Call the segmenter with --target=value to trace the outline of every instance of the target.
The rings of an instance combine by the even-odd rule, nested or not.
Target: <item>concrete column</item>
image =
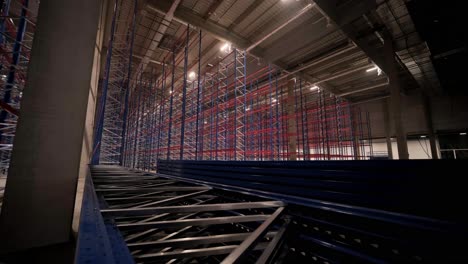
[[[85,128],[82,142],[81,161],[75,201],[75,205],[73,221],[73,231],[76,237],[78,230],[81,213],[81,207],[84,189],[85,179],[89,172],[89,165],[93,152],[93,141],[96,104],[99,100],[98,95],[98,91],[99,81],[103,72],[102,68],[106,65],[101,58],[106,59],[107,49],[102,48],[109,38],[110,26],[105,26],[111,24],[113,11],[113,0],[101,0],[100,18],[94,50],[94,60],[88,97],[88,101]]]
[[[353,149],[354,159],[356,160],[360,160],[361,158],[361,150],[360,146],[361,144],[359,136],[359,132],[360,125],[359,127],[359,122],[356,117],[356,109],[353,107],[351,111],[351,128],[353,132],[353,139],[352,137],[353,143]]]
[[[294,93],[295,81],[296,80],[292,79],[288,81],[288,97],[287,101],[288,121],[288,138],[289,160],[296,161],[297,159],[297,129],[295,115],[295,98]]]
[[[389,104],[387,99],[386,98],[383,102],[382,106],[383,106],[384,124],[385,133],[387,146],[388,157],[389,159],[393,159],[393,152],[391,138],[391,131],[389,109]]]
[[[83,139],[96,39],[101,0],[85,0],[75,1],[49,0],[41,2],[23,99],[21,113],[16,133],[0,222],[0,252],[11,252],[66,242],[72,237],[71,227]]]
[[[436,140],[436,136],[434,132],[433,126],[432,115],[432,110],[431,106],[430,99],[427,95],[423,95],[424,113],[426,122],[427,130],[429,138],[431,150],[432,159],[439,159],[437,148]]]
[[[392,40],[386,37],[384,46],[385,54],[385,59],[389,69],[389,72],[386,73],[389,79],[390,99],[390,107],[393,118],[398,150],[399,159],[409,159],[409,156],[407,144],[406,134],[403,127],[401,118],[400,87],[400,83],[398,73],[398,67],[395,61],[394,56],[394,52]]]

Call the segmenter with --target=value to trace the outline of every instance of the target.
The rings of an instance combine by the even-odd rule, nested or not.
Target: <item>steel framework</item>
[[[35,3],[31,5],[28,0],[9,0],[0,2],[0,11],[1,15],[0,20],[0,173],[7,175],[16,127],[17,120],[20,113],[22,93],[25,83],[34,33],[37,14],[38,4]]]
[[[113,166],[93,166],[85,187],[75,263],[313,263],[351,263],[466,262],[468,257],[466,253],[467,218],[463,211],[464,185],[459,183],[459,175],[453,175],[452,179],[442,182],[438,176],[428,173],[447,166],[460,167],[464,164],[447,161],[434,162],[421,160],[411,161],[296,161],[225,161],[165,160],[160,162],[157,174]]]
[[[96,166],[91,168],[92,178],[88,178],[85,194],[76,263],[158,263],[162,262],[179,263],[193,262],[198,263],[242,263],[257,259],[259,263],[264,263],[273,256],[289,220],[282,217],[285,206],[283,202],[246,194],[235,193],[198,184],[183,182],[172,178],[132,171],[120,167]],[[101,211],[95,211],[96,206]]]
[[[160,75],[152,73],[150,79],[143,79],[138,81],[130,94],[130,113],[127,121],[129,129],[126,140],[123,165],[148,170],[155,170],[157,160],[289,160],[293,155],[299,160],[328,159],[367,159],[372,153],[368,116],[342,99],[318,87],[299,79],[292,83],[290,79],[284,78],[280,70],[272,66],[263,67],[247,75],[248,56],[244,51],[233,48],[226,51],[217,64],[202,71],[192,71],[200,62],[195,59],[189,60],[188,51],[198,49],[197,54],[201,53],[202,33],[188,26],[176,43],[180,46],[174,46],[173,51],[163,63]],[[295,149],[291,149],[290,141],[295,141]],[[287,91],[291,84],[293,93],[289,95]],[[294,118],[294,128],[287,122]],[[294,109],[289,113],[289,104]],[[148,140],[155,143],[147,144]]]
[[[132,71],[131,65],[133,44],[136,21],[137,1],[115,0],[111,29],[111,36],[109,42],[104,75],[101,85],[100,101],[98,105],[97,123],[93,151],[93,164],[120,164],[122,161],[121,153],[124,142],[123,138],[126,127],[127,105],[129,93],[130,80]],[[133,19],[126,19],[131,16]]]
[[[226,43],[220,52],[208,58],[202,56],[206,51],[202,45],[205,33],[189,25],[181,25],[177,28],[168,28],[176,37],[163,37],[156,46],[151,44],[151,49],[164,44],[164,51],[158,50],[160,60],[145,68],[139,67],[137,72],[131,73],[132,50],[133,34],[138,39],[137,43],[153,43],[152,32],[134,32],[137,21],[130,25],[126,25],[121,41],[124,48],[119,50],[119,56],[109,51],[108,59],[109,69],[103,82],[103,94],[107,94],[100,106],[103,119],[102,128],[97,128],[95,164],[115,164],[152,171],[156,169],[158,160],[318,160],[367,159],[373,155],[368,114],[322,88],[293,76],[272,65],[258,66],[255,59],[246,52]],[[160,15],[147,13],[149,24],[168,23]],[[217,62],[201,68],[202,63],[213,60]],[[117,6],[114,17],[117,21],[121,12]],[[110,42],[112,46],[119,42],[113,37]],[[135,44],[140,53],[146,49]],[[113,68],[113,61],[123,61]],[[132,1],[122,0],[128,6]],[[130,13],[131,8],[122,8]],[[139,28],[145,28],[139,23]]]

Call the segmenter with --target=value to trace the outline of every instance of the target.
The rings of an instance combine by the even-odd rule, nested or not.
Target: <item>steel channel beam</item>
[[[140,208],[152,205],[162,205],[174,203],[179,201],[197,196],[198,196],[205,193],[209,191],[209,188],[208,190],[204,190],[196,192],[178,196],[165,199],[160,201],[156,201],[137,206],[134,208]]]
[[[278,245],[281,241],[286,230],[289,224],[289,221],[286,221],[281,227],[276,234],[272,240],[265,249],[259,258],[257,259],[256,264],[266,264],[271,258],[271,257]]]
[[[153,233],[157,231],[159,229],[149,229],[151,230],[144,231],[130,237],[125,240],[128,243],[136,240],[146,236]],[[170,214],[166,213],[160,215],[151,217],[144,220],[138,221],[138,223],[150,222],[151,221],[161,217],[164,217]],[[199,213],[194,213],[192,214],[186,215],[177,219],[178,220],[186,219],[190,217],[192,217],[198,214]],[[213,200],[211,199],[207,199],[207,200],[200,202],[199,202],[195,204],[199,204]]]
[[[162,207],[140,208],[116,209],[105,209],[100,212],[105,216],[126,216],[143,215],[147,215],[163,213],[186,213],[195,212],[218,211],[234,210],[247,209],[251,209],[280,207],[286,205],[282,202],[278,201],[269,201],[265,202],[256,202],[234,203],[211,204],[203,205],[170,206]]]
[[[184,227],[189,225],[192,226],[197,226],[216,225],[234,223],[263,221],[268,219],[271,215],[250,215],[246,216],[239,216],[221,217],[217,217],[197,219],[172,220],[166,221],[162,221],[142,223],[120,224],[117,225],[120,229],[125,230],[136,228],[153,228],[151,227],[163,228]]]
[[[188,246],[192,247],[200,245],[207,245],[217,243],[233,242],[238,241],[242,241],[248,237],[251,233],[237,233],[233,234],[228,234],[207,236],[195,237],[189,237],[173,239],[158,241],[142,242],[138,243],[129,243],[128,246],[131,250],[136,249],[149,248],[172,247],[183,247]]]
[[[222,255],[227,254],[237,247],[234,245],[230,245],[228,246],[223,246],[197,249],[193,249],[178,251],[165,252],[149,254],[145,254],[138,256],[134,256],[137,261],[140,260],[146,261],[147,260],[157,260],[161,261],[165,260],[176,259],[190,258],[197,257],[209,256]],[[268,244],[263,243],[258,244],[253,250],[264,250]]]
[[[160,261],[173,259],[175,258],[179,259],[184,258],[189,258],[205,256],[221,255],[228,254],[234,250],[238,246],[234,245],[227,246],[222,246],[206,248],[197,249],[193,249],[178,251],[164,252],[148,254],[144,254],[139,256],[134,256],[137,262],[139,261],[156,260]]]
[[[163,191],[167,192],[174,191],[197,191],[208,190],[211,188],[207,187],[201,187],[195,186],[197,187],[174,187],[154,188],[141,188],[137,189],[127,188],[105,189],[96,189],[96,192],[137,192],[156,191]]]
[[[284,207],[280,207],[271,215],[267,218],[265,222],[260,225],[247,239],[232,252],[221,262],[222,264],[235,263],[240,263],[244,258],[246,254],[250,249],[254,247],[256,242],[266,233],[268,229],[279,216],[280,216],[284,209]]]

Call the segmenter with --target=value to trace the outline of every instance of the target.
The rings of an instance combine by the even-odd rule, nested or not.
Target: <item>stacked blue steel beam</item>
[[[147,173],[129,170],[121,167],[103,166],[93,166],[91,170],[91,176],[87,180],[83,202],[76,258],[76,263],[165,263],[169,261],[173,263],[248,263],[252,262],[265,263],[273,259],[290,221],[284,213],[287,204],[276,200],[244,193],[232,192],[199,184],[191,183]]]
[[[159,161],[158,173],[226,189],[249,192],[282,200],[288,203],[288,213],[292,220],[283,249],[290,250],[283,258],[284,263],[302,263],[311,260],[330,263],[341,262],[427,262],[468,261],[468,255],[463,248],[467,247],[468,220],[464,204],[466,199],[461,177],[457,172],[444,176],[433,173],[450,167],[455,171],[462,171],[462,163],[450,161],[420,161],[351,161],[283,162]]]

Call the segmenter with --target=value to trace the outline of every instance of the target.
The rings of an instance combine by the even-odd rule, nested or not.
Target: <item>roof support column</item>
[[[382,106],[383,108],[384,121],[384,125],[386,140],[387,147],[388,159],[393,159],[393,152],[391,138],[391,130],[389,108],[389,104],[388,99],[385,99],[383,102]]]
[[[431,106],[430,99],[427,95],[423,95],[424,112],[429,140],[430,141],[431,153],[432,159],[439,159],[438,151],[437,149],[436,136],[434,132],[432,117],[432,110]]]
[[[294,93],[295,85],[295,79],[289,80],[287,85],[288,89],[287,105],[288,117],[288,148],[289,160],[293,161],[297,161],[297,136],[295,110],[295,97]]]
[[[72,1],[50,0],[41,2],[26,83],[22,101],[22,110],[16,133],[0,222],[0,253],[13,252],[38,247],[67,242],[72,238],[72,220],[84,138],[93,122],[87,123],[87,110],[90,91],[93,70],[100,61],[94,57],[101,5],[101,1],[90,0]],[[88,145],[87,153],[92,152]]]
[[[386,37],[384,45],[384,52],[387,71],[386,72],[389,80],[390,98],[390,109],[393,116],[393,120],[397,142],[398,152],[399,159],[409,159],[409,155],[408,151],[406,133],[405,133],[401,118],[401,107],[400,82],[398,74],[398,67],[394,59],[394,49],[393,44],[391,39],[387,38]]]

